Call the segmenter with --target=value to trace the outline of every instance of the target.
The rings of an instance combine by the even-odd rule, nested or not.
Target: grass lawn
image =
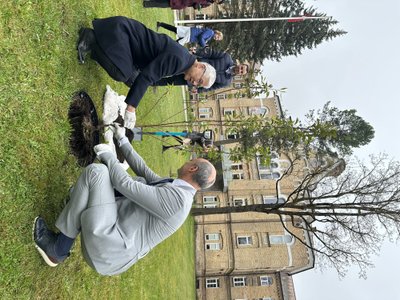
[[[127,87],[112,80],[99,66],[89,60],[83,65],[78,65],[75,45],[80,25],[90,25],[92,19],[116,15],[123,15],[135,18],[154,28],[157,20],[172,22],[172,11],[167,9],[143,9],[140,0],[88,0],[84,1],[68,0],[51,1],[37,0],[7,0],[0,3],[0,223],[0,299],[193,299],[195,295],[194,274],[194,249],[193,222],[190,218],[179,231],[121,276],[105,277],[96,274],[83,261],[78,240],[69,259],[63,264],[55,268],[47,267],[34,248],[31,238],[31,228],[34,217],[40,214],[52,225],[60,211],[69,186],[74,183],[81,171],[74,158],[69,152],[70,127],[67,116],[72,93],[82,89],[86,90],[95,102],[101,116],[101,103],[106,83],[122,94],[127,94]],[[155,94],[150,88],[138,109],[138,124],[158,123],[182,110],[180,88],[158,88]],[[165,175],[175,171],[185,158],[174,153],[161,154],[161,142],[146,136],[144,142],[133,145],[153,169]],[[183,119],[183,113],[178,113],[171,121]],[[166,91],[167,95],[156,106],[152,107]]]

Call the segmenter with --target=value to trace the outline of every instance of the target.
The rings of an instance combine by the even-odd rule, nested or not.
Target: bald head
[[[210,187],[215,183],[216,175],[216,171],[214,167],[210,162],[205,159],[201,158],[197,158],[189,161],[184,164],[178,171],[178,177],[186,181],[195,187],[197,190],[202,189],[206,189]]]

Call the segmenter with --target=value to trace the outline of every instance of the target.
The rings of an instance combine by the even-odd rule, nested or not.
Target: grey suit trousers
[[[115,203],[114,189],[112,185],[107,167],[102,164],[91,164],[83,171],[74,187],[71,191],[70,200],[65,207],[59,216],[56,222],[56,225],[59,230],[70,238],[76,238],[81,230],[81,215],[87,208],[99,205],[110,204]],[[115,210],[115,216],[117,216],[117,212]],[[100,219],[103,216],[99,216]],[[116,219],[114,221],[115,224]]]

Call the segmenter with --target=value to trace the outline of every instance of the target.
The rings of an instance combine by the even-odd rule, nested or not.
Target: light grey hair
[[[203,62],[201,62],[205,67],[206,68],[203,76],[207,78],[208,78],[208,85],[203,86],[203,88],[208,89],[215,83],[216,77],[216,72],[215,68],[211,65],[207,63]]]
[[[198,168],[197,172],[193,174],[192,179],[199,185],[201,189],[206,189],[212,186],[215,182],[215,177],[210,183],[210,177],[213,171],[213,165],[206,161],[198,161],[194,164],[196,164]]]

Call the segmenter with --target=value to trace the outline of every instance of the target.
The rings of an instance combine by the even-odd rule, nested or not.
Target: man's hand
[[[110,145],[106,144],[97,144],[99,145],[95,145],[93,149],[99,160],[102,161],[101,156],[106,153],[111,153],[114,157],[115,155],[115,154],[112,149]]]
[[[126,129],[119,124],[117,123],[113,123],[111,127],[110,125],[110,129],[111,129],[113,133],[115,138],[119,141],[120,140],[126,136]]]
[[[124,121],[124,127],[125,127],[132,130],[134,129],[136,121],[136,114],[134,106],[128,105],[125,112]]]

